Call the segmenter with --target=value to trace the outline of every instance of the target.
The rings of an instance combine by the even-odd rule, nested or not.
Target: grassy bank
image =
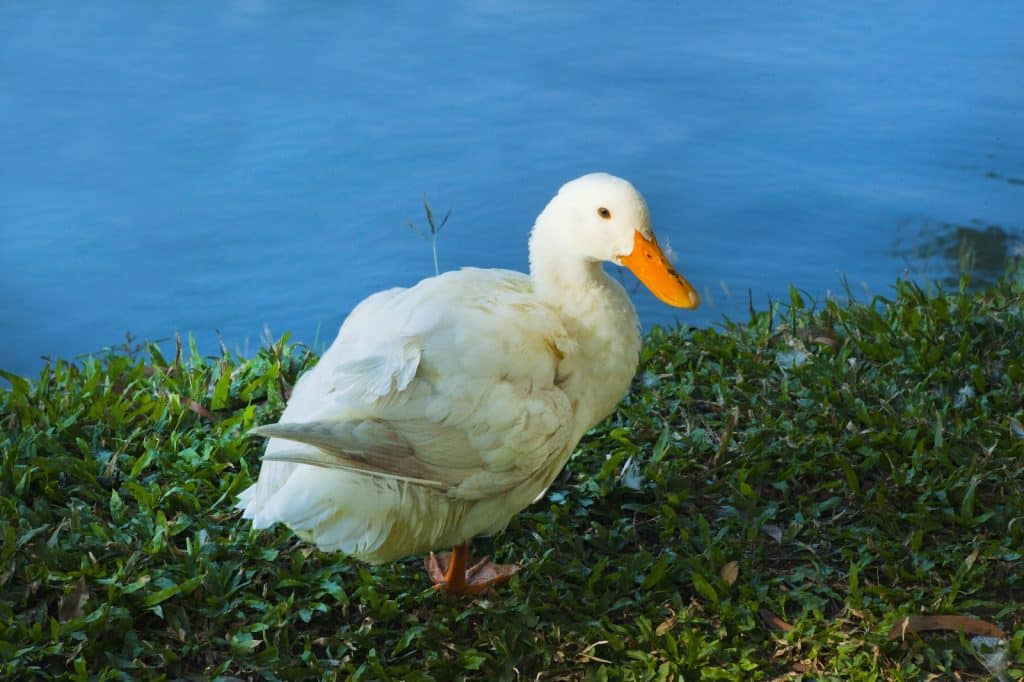
[[[31,382],[11,376],[0,405],[0,677],[185,677],[410,679],[495,678],[871,679],[988,678],[974,635],[1004,635],[1005,673],[992,661],[992,675],[1019,680],[1024,671],[1024,291],[1006,280],[989,292],[931,295],[902,282],[890,301],[812,306],[795,293],[787,304],[719,330],[652,331],[633,392],[615,414],[588,436],[545,498],[517,517],[503,536],[478,542],[474,551],[528,564],[507,586],[477,600],[457,600],[431,591],[416,559],[376,568],[309,549],[283,529],[253,534],[233,509],[234,499],[256,476],[261,443],[241,436],[247,428],[276,418],[296,377],[316,360],[304,347],[281,341],[252,358],[203,358],[185,348],[165,359],[155,347],[72,365],[58,361]]]

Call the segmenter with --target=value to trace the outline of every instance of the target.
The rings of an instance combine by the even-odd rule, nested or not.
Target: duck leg
[[[462,595],[479,594],[487,590],[490,586],[503,584],[521,568],[516,564],[495,564],[485,557],[473,565],[467,568],[469,556],[469,547],[466,543],[453,548],[452,553],[444,553],[436,556],[432,551],[424,562],[426,570],[433,582],[435,588],[449,593]]]

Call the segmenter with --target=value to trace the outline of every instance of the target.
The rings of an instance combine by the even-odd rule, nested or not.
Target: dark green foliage
[[[500,538],[479,541],[474,551],[528,564],[508,585],[478,600],[453,599],[430,590],[417,558],[377,568],[311,550],[282,528],[254,534],[233,509],[234,499],[256,476],[261,442],[243,437],[246,428],[276,419],[297,376],[316,359],[284,339],[250,359],[177,354],[167,361],[154,345],[141,358],[122,352],[76,365],[56,362],[33,383],[5,374],[12,387],[0,392],[0,666],[2,678],[192,678],[525,679],[914,679],[988,676],[965,637],[936,631],[889,640],[889,627],[908,613],[959,614],[985,619],[1006,631],[1010,678],[1024,676],[1024,321],[1022,288],[1008,280],[988,292],[929,295],[912,284],[898,283],[895,300],[843,307],[828,301],[816,311],[795,291],[789,303],[720,330],[652,330],[633,392],[613,416],[589,435],[546,497],[516,518]]]

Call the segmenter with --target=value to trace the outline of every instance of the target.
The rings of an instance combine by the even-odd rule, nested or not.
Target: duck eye
[[[597,212],[600,217],[604,219],[611,219],[611,214],[610,210],[604,207],[599,207]]]

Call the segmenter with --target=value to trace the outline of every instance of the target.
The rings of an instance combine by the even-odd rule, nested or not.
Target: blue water
[[[256,348],[265,328],[304,341],[331,339],[344,316],[364,295],[433,274],[430,247],[406,223],[422,225],[424,192],[438,214],[454,209],[438,243],[442,269],[477,266],[526,269],[526,239],[534,218],[561,183],[586,172],[602,169],[628,178],[646,195],[660,239],[676,252],[679,268],[704,293],[705,305],[694,313],[674,311],[640,290],[634,296],[644,323],[706,325],[746,315],[748,290],[760,308],[795,284],[815,296],[841,295],[844,276],[857,295],[887,294],[898,275],[940,280],[956,274],[959,237],[995,234],[1003,252],[1018,249],[1024,211],[1024,15],[1017,3],[663,3],[344,3],[248,1],[227,2],[0,3],[0,368],[34,374],[44,355],[72,358],[122,341],[126,332],[154,340],[192,331],[204,349],[215,352],[218,333],[230,348]]]

